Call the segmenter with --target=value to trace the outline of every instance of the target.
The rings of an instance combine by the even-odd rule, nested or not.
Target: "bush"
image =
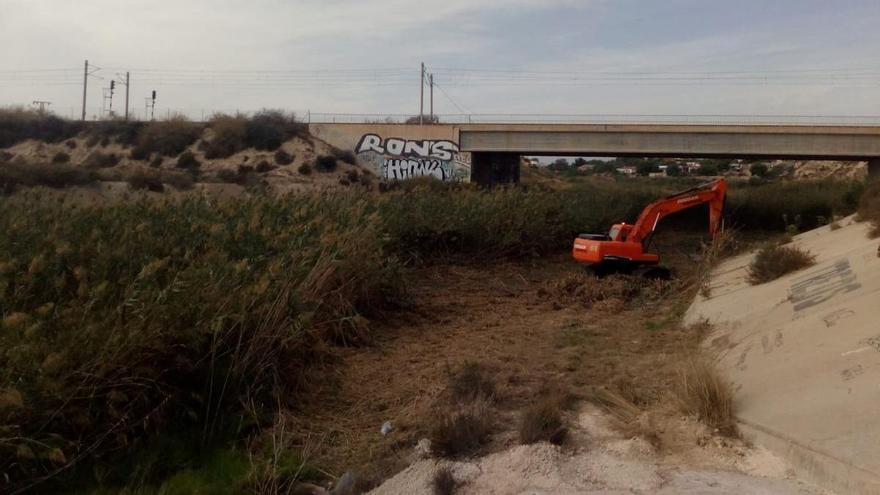
[[[21,108],[0,108],[0,148],[10,147],[20,142],[30,139],[43,141],[51,143],[58,142],[69,139],[80,133],[83,128],[83,123],[66,120],[51,114],[45,114]]]
[[[274,156],[275,163],[282,166],[290,165],[294,162],[295,158],[292,154],[288,153],[282,149],[279,148],[275,153]]]
[[[454,410],[439,413],[437,423],[432,429],[430,436],[432,451],[441,457],[454,458],[473,454],[488,441],[492,429],[491,412],[488,402],[481,400]]]
[[[55,188],[62,188],[71,186],[92,184],[97,180],[95,175],[86,170],[66,164],[56,164],[52,165],[21,162],[0,165],[0,192],[9,194],[19,187],[44,186]]]
[[[53,157],[51,161],[54,164],[68,163],[70,160],[70,156],[67,152],[59,151]]]
[[[199,161],[191,151],[186,151],[181,153],[176,162],[176,167],[193,171],[198,170],[201,165]]]
[[[161,155],[157,155],[150,161],[149,166],[152,168],[160,168],[164,161],[164,159]]]
[[[122,119],[100,121],[92,124],[85,133],[87,140],[92,141],[92,145],[100,143],[102,147],[106,147],[114,141],[125,146],[135,145],[138,141],[140,133],[146,124],[135,121],[126,121]]]
[[[183,117],[178,116],[166,121],[151,122],[145,126],[139,135],[136,148],[132,151],[135,156],[148,156],[153,153],[165,156],[177,156],[183,152],[198,139],[202,132],[202,128]]]
[[[523,413],[520,421],[519,434],[520,442],[524,444],[531,444],[544,441],[560,446],[566,437],[567,429],[563,421],[561,400],[554,397],[548,397],[531,404]]]
[[[263,110],[247,121],[247,136],[246,140],[248,147],[252,147],[258,150],[273,151],[279,148],[282,143],[295,136],[307,134],[307,126],[296,121],[295,115],[278,110]]]
[[[336,170],[337,166],[337,160],[335,157],[328,155],[323,155],[318,157],[315,163],[315,168],[320,172],[332,172]]]
[[[161,176],[153,170],[138,169],[129,176],[127,180],[129,187],[133,190],[146,190],[154,192],[160,192],[164,191],[164,187]]]
[[[94,169],[103,168],[107,168],[115,166],[119,163],[120,159],[116,154],[112,153],[106,154],[99,151],[94,151],[87,156],[83,163],[83,166]]]
[[[675,391],[682,412],[696,417],[705,424],[722,435],[735,438],[739,438],[733,395],[732,384],[723,378],[713,364],[703,359],[695,359],[686,363],[680,370],[676,384]]]
[[[73,140],[69,140],[65,142],[66,147],[72,150],[77,148],[77,144],[76,141]]]
[[[859,202],[858,217],[860,221],[869,221],[874,225],[870,235],[874,237],[880,236],[880,182],[875,181],[866,189]]]
[[[248,119],[244,116],[239,114],[234,116],[225,114],[217,114],[212,117],[208,124],[212,131],[213,135],[210,141],[204,142],[204,151],[206,159],[224,158],[228,157],[246,148],[247,147]]]
[[[769,282],[792,272],[811,266],[815,264],[815,256],[796,247],[792,246],[769,245],[759,250],[754,259],[748,267],[748,281],[753,285]]]
[[[353,184],[359,183],[360,179],[360,174],[359,174],[357,169],[352,169],[347,172],[346,177],[349,182]]]
[[[331,152],[334,157],[338,160],[351,165],[357,165],[357,160],[356,156],[353,151],[349,150],[344,150],[337,148],[333,148]]]
[[[458,481],[456,480],[452,471],[448,466],[444,466],[437,469],[432,479],[433,495],[454,495],[459,485]]]
[[[259,173],[266,173],[275,169],[276,167],[272,165],[266,160],[261,160],[257,165],[255,170]]]
[[[164,171],[161,176],[163,183],[170,185],[180,191],[185,191],[193,189],[195,180],[192,174],[172,171]]]
[[[303,163],[297,168],[298,172],[302,175],[310,175],[312,171],[312,167],[308,164],[307,163]]]
[[[475,401],[481,399],[491,400],[494,396],[496,391],[496,387],[494,379],[484,365],[473,362],[469,362],[464,364],[460,370],[452,377],[450,385],[451,398],[456,402],[461,403]]]

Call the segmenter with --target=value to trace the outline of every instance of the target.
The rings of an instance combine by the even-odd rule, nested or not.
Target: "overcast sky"
[[[144,99],[153,88],[160,94],[156,111],[183,110],[196,117],[206,111],[277,107],[299,111],[357,113],[418,113],[419,63],[423,60],[435,74],[439,88],[434,99],[438,113],[693,114],[781,114],[880,115],[880,3],[876,0],[428,0],[0,0],[0,105],[27,104],[36,99],[50,100],[58,114],[79,114],[83,59],[103,68],[89,80],[89,116],[100,113],[102,90],[117,73],[130,68],[132,78],[131,108],[143,113]],[[119,109],[123,101],[118,90],[113,106]],[[719,80],[730,72],[733,81]]]

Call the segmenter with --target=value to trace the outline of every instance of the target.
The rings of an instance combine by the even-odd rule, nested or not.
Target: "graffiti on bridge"
[[[457,181],[468,180],[470,173],[470,156],[460,152],[458,144],[449,140],[409,140],[398,138],[383,138],[375,134],[364,134],[357,145],[355,151],[361,161],[373,165],[381,177],[388,180],[405,180],[420,177],[432,177],[444,181]]]

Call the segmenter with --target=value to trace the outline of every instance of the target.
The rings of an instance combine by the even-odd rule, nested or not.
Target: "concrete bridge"
[[[466,179],[485,185],[518,181],[521,155],[635,156],[864,161],[869,162],[869,174],[873,177],[880,176],[880,126],[775,125],[579,124],[447,124],[425,125],[389,124],[324,124],[310,124],[312,134],[340,148],[353,150],[363,162],[376,165],[378,174],[390,179],[402,179],[422,175],[431,175],[445,180]]]

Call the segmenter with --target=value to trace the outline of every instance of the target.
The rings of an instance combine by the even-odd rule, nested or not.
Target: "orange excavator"
[[[661,257],[656,253],[648,252],[651,239],[660,220],[665,217],[690,208],[705,204],[709,204],[709,232],[713,237],[720,229],[727,188],[726,180],[717,179],[651,203],[644,209],[634,224],[621,223],[613,225],[608,234],[581,234],[574,242],[572,253],[576,261],[587,264],[599,276],[611,273],[621,273],[666,279],[670,277],[669,269],[658,266]]]

